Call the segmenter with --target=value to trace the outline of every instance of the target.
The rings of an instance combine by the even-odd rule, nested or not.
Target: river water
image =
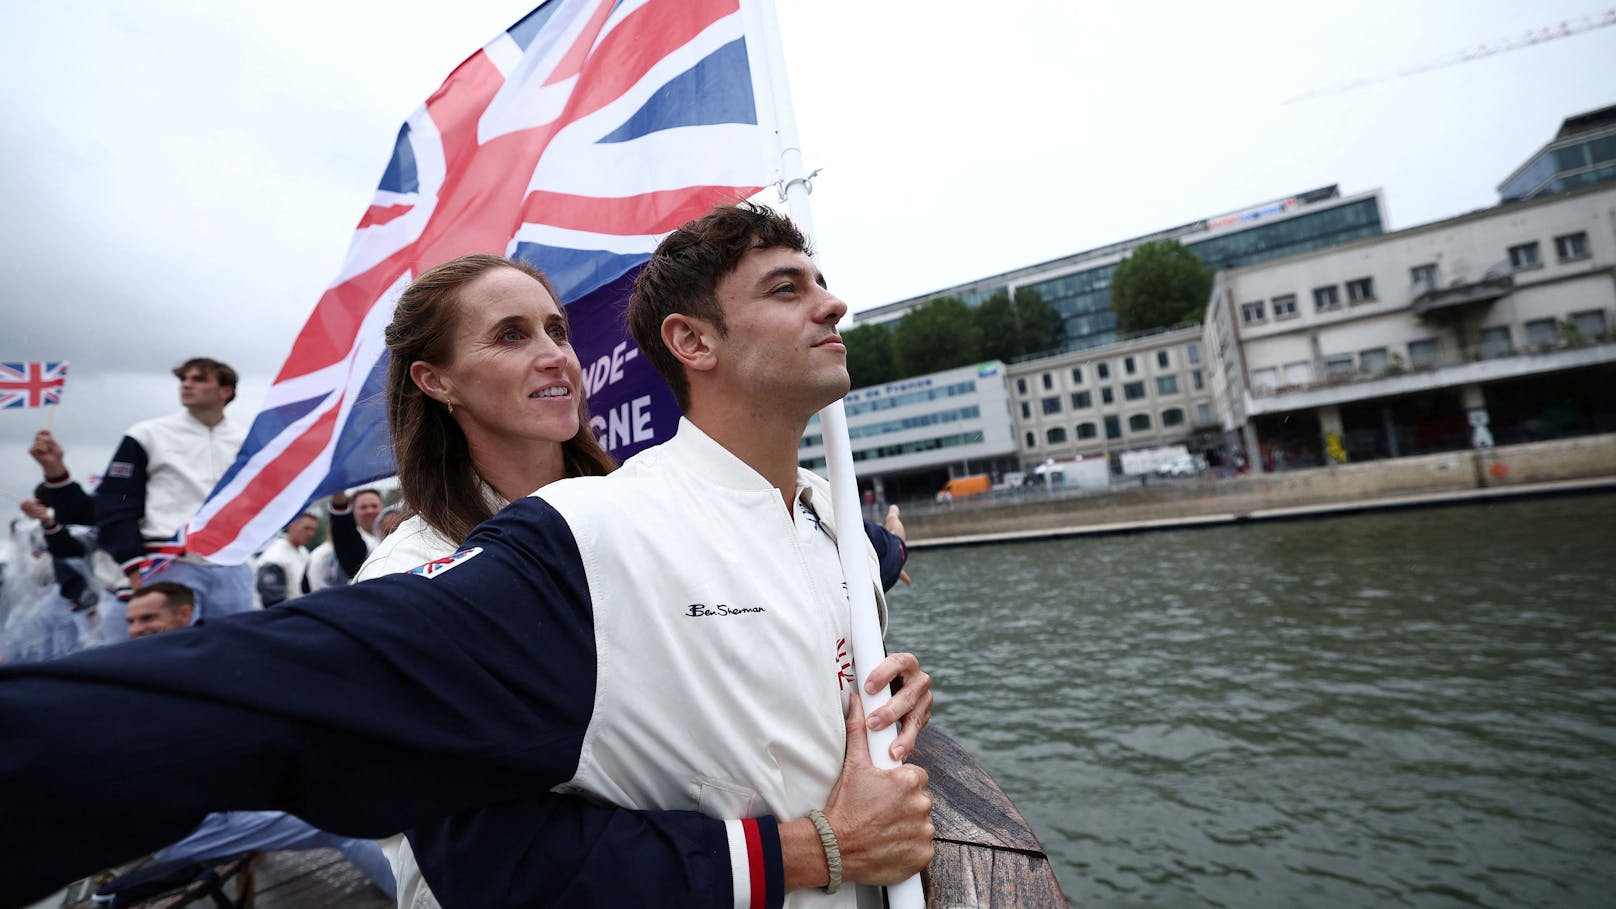
[[[1616,495],[1585,496],[1138,535],[915,552],[908,567],[918,586],[895,594],[889,647],[919,652],[938,692],[934,723],[965,745],[993,773],[1045,845],[1073,907],[1518,907],[1616,907]]]

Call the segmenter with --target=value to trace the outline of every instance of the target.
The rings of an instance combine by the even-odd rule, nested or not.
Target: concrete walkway
[[[1449,506],[1503,500],[1616,491],[1616,476],[1600,478],[1485,487],[1305,505],[1155,519],[1065,526],[917,539],[907,544],[911,551],[1074,537],[1128,534],[1164,530],[1193,529],[1259,521],[1288,520],[1329,517],[1373,511]]]

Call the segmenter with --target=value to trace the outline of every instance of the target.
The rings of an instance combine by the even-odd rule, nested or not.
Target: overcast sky
[[[1565,116],[1616,103],[1616,28],[1606,28],[1344,92],[1291,99],[1517,40],[1532,30],[1606,15],[1610,0],[1367,0],[1351,4],[1275,2],[1172,3],[777,0],[806,165],[823,169],[811,200],[824,272],[855,311],[1326,184],[1348,193],[1382,187],[1391,228],[1403,228],[1495,204],[1497,183],[1550,138]],[[0,106],[8,119],[0,169],[0,360],[70,359],[66,400],[50,418],[77,475],[99,474],[128,424],[178,409],[170,366],[195,354],[233,363],[244,378],[231,418],[249,421],[302,322],[336,271],[388,157],[399,125],[461,60],[531,8],[533,0],[357,0],[244,4],[203,0],[57,1],[0,5]],[[0,501],[16,500],[38,479],[24,448],[49,411],[0,410]]]

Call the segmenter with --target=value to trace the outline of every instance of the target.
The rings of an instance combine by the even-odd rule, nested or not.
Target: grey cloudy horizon
[[[1616,102],[1616,27],[1297,102],[1305,93],[1385,75],[1542,28],[1606,14],[1609,2],[1368,2],[1330,7],[1265,0],[1214,5],[1012,1],[996,4],[779,0],[778,11],[805,163],[823,170],[811,196],[822,268],[854,312],[1320,186],[1337,183],[1344,194],[1382,189],[1391,230],[1495,205],[1497,184],[1547,140],[1565,117]],[[244,378],[229,416],[248,423],[305,318],[336,273],[403,121],[462,59],[531,8],[534,0],[244,5],[185,0],[109,4],[68,0],[0,8],[0,85],[11,131],[0,170],[0,263],[4,284],[0,359],[69,359],[73,365],[60,409],[0,411],[0,497],[28,492],[38,475],[24,448],[49,420],[79,477],[99,473],[128,425],[178,408],[171,367],[189,356],[209,355],[233,364]]]

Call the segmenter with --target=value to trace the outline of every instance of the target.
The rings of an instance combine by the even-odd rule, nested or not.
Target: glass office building
[[[1066,336],[1061,351],[1081,350],[1117,341],[1117,318],[1110,305],[1110,284],[1116,268],[1134,247],[1148,241],[1174,239],[1216,268],[1238,267],[1381,234],[1384,229],[1379,191],[1343,197],[1333,185],[1058,259],[859,313],[857,325],[894,322],[921,302],[945,296],[959,297],[974,307],[994,291],[1027,288],[1037,292],[1062,316]]]
[[[1562,192],[1586,185],[1616,179],[1616,106],[1611,106],[1565,119],[1555,138],[1506,179],[1498,188],[1501,202],[1509,202]]]

